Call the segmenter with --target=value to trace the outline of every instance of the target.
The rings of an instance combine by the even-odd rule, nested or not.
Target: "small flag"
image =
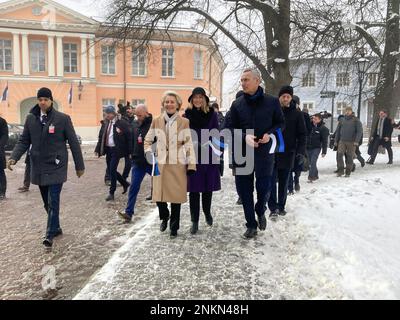
[[[152,163],[153,163],[151,176],[159,176],[160,174],[160,172],[158,167],[158,163],[156,158],[153,152],[152,154]]]
[[[8,85],[8,81],[2,95],[2,100],[0,101],[4,102],[2,101],[7,101],[8,99],[8,88],[9,90]]]
[[[218,156],[219,158],[223,153],[223,152],[216,148],[212,142],[210,141],[209,140],[209,144],[214,154]]]
[[[71,85],[68,96],[68,104],[71,105],[72,103],[72,99],[73,93],[72,89],[73,91],[72,82]]]
[[[272,133],[270,136],[272,142],[269,153],[271,154],[276,153],[283,153],[285,150],[285,146],[282,132],[280,128],[279,127],[276,131],[276,133]]]
[[[216,139],[218,138],[213,137],[212,140],[213,144],[215,144],[218,148],[222,149],[226,149],[228,145],[224,143],[220,140]]]

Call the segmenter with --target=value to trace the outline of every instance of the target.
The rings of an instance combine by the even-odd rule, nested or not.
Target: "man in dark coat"
[[[283,138],[285,146],[285,149],[283,153],[277,153],[276,158],[274,171],[272,177],[271,195],[268,201],[268,206],[271,212],[270,215],[271,219],[276,219],[280,215],[285,215],[286,213],[285,207],[287,198],[288,189],[289,175],[294,166],[296,156],[301,163],[305,153],[306,135],[306,130],[303,113],[297,109],[296,102],[292,100],[293,98],[293,88],[290,86],[283,86],[279,93],[279,100],[283,113],[285,121],[285,127],[283,131]]]
[[[393,125],[392,121],[388,116],[387,112],[384,110],[379,111],[379,118],[375,122],[371,129],[370,141],[369,143],[368,154],[370,155],[370,159],[366,163],[370,164],[370,165],[374,164],[376,157],[378,152],[379,146],[383,146],[388,152],[389,162],[386,164],[393,164],[393,157],[392,144],[391,140],[393,131]]]
[[[122,119],[118,119],[115,107],[109,105],[105,110],[106,118],[104,121],[99,133],[98,142],[94,153],[99,157],[106,155],[106,160],[110,175],[111,183],[109,194],[106,199],[106,201],[113,201],[116,188],[117,180],[123,187],[123,194],[126,193],[130,184],[122,176],[117,170],[120,159],[132,154],[132,132],[128,122]]]
[[[124,211],[117,211],[117,214],[126,222],[131,222],[133,215],[138,193],[139,193],[141,184],[146,174],[152,175],[152,166],[147,162],[144,151],[144,139],[150,128],[153,118],[145,105],[138,105],[136,108],[136,112],[137,118],[136,123],[133,127],[133,150],[130,158],[132,159],[132,182],[129,191],[127,207]]]
[[[6,176],[4,170],[6,167],[5,147],[7,143],[9,138],[8,127],[6,120],[1,117],[0,118],[0,201],[5,199],[7,184]]]
[[[261,77],[258,71],[254,69],[247,69],[242,73],[241,80],[244,94],[233,102],[230,111],[229,129],[233,131],[233,156],[232,163],[234,171],[236,187],[239,195],[242,201],[247,224],[247,229],[244,235],[245,239],[254,238],[257,234],[257,224],[261,231],[266,229],[266,221],[265,214],[267,197],[270,191],[271,180],[274,164],[274,154],[269,152],[273,143],[270,135],[271,135],[284,126],[284,117],[277,98],[269,95],[264,94],[264,90],[260,87]],[[257,202],[254,206],[253,191],[254,193],[254,178],[256,179]],[[258,224],[256,220],[256,213],[258,217]]]
[[[38,104],[32,108],[26,119],[23,132],[8,161],[8,167],[11,171],[15,164],[30,147],[31,169],[31,183],[39,186],[44,205],[48,215],[47,229],[45,239],[42,243],[47,247],[52,247],[53,239],[62,233],[59,220],[60,196],[63,184],[67,181],[68,157],[67,140],[73,156],[77,176],[81,177],[84,173],[85,168],[81,148],[76,135],[73,125],[69,116],[63,113],[59,112],[53,108],[53,99],[51,90],[47,88],[41,88],[37,94]]]

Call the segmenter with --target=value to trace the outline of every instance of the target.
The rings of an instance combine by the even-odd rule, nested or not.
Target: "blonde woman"
[[[167,229],[168,223],[170,219],[170,234],[171,238],[176,238],[179,227],[181,204],[187,202],[187,176],[196,172],[196,161],[189,126],[189,120],[183,118],[179,115],[179,111],[182,105],[182,100],[178,94],[169,90],[164,95],[162,99],[163,111],[161,115],[153,120],[149,131],[145,138],[144,147],[148,161],[157,163],[160,174],[153,177],[153,184],[152,201],[157,203],[161,222],[160,229],[162,233]],[[168,207],[168,203],[171,203],[171,215]]]

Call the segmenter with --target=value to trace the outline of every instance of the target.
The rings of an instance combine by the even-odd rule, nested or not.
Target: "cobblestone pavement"
[[[17,189],[22,185],[24,169],[24,158],[19,162],[13,172],[6,171],[8,181],[7,200],[0,204],[0,245],[1,249],[0,268],[0,299],[68,299],[74,296],[96,270],[105,264],[110,257],[126,240],[130,232],[135,232],[131,225],[122,224],[114,211],[125,207],[127,196],[121,194],[122,188],[118,188],[115,203],[109,204],[104,201],[108,190],[103,181],[105,164],[104,158],[98,159],[93,156],[94,146],[83,146],[86,168],[85,174],[80,180],[76,176],[71,156],[70,159],[69,180],[63,187],[60,217],[64,235],[56,239],[52,252],[46,252],[41,242],[44,235],[46,224],[46,216],[37,186],[31,186],[31,190],[27,193],[18,193]],[[137,207],[138,219],[146,214],[154,205],[143,200],[149,193],[149,178],[145,178]],[[56,290],[47,290],[52,284],[46,280],[51,279],[51,270],[55,270]]]

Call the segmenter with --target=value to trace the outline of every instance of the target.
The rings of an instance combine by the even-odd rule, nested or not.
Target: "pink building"
[[[36,102],[36,90],[43,86],[49,87],[53,92],[56,108],[70,115],[79,134],[86,140],[96,140],[103,107],[109,105],[116,105],[120,102],[130,101],[132,105],[144,102],[155,116],[160,113],[160,99],[165,90],[176,90],[186,101],[192,89],[198,86],[204,87],[213,101],[222,102],[222,82],[225,63],[215,44],[207,35],[189,30],[175,30],[170,33],[171,41],[165,41],[161,34],[150,41],[149,48],[136,49],[131,45],[115,47],[113,39],[108,40],[101,36],[101,24],[96,21],[50,0],[13,0],[0,4],[0,90],[4,90],[8,84],[8,99],[0,103],[0,113],[9,123],[23,123],[27,113]],[[72,103],[68,98],[72,88]]]

